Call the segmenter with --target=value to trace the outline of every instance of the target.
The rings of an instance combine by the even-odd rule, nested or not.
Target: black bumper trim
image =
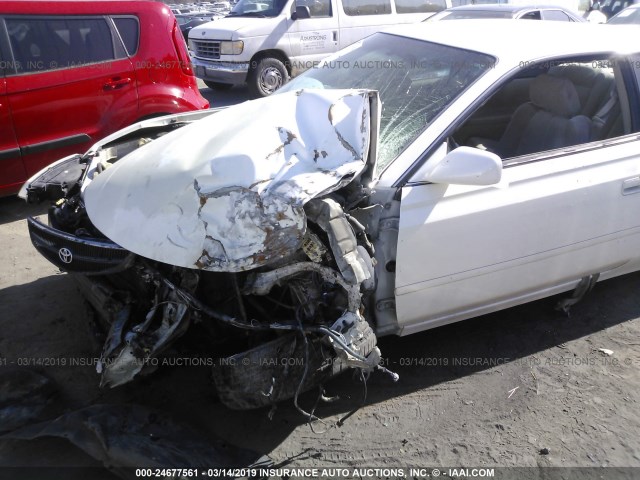
[[[29,216],[27,220],[31,240],[35,248],[52,263],[61,269],[69,272],[80,273],[87,275],[99,275],[115,273],[125,270],[131,266],[135,258],[135,254],[107,240],[88,238],[81,238],[58,230],[44,224],[35,218]]]

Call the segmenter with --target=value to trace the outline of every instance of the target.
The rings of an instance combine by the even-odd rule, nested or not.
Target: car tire
[[[280,60],[268,57],[258,61],[256,65],[251,68],[249,72],[247,81],[249,92],[253,98],[265,97],[269,95],[286,83],[290,79],[285,65]]]
[[[231,84],[208,81],[204,81],[205,85],[209,88],[213,90],[217,90],[222,91],[231,89],[234,86]]]

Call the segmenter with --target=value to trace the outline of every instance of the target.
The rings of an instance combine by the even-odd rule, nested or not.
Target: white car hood
[[[193,28],[189,33],[189,38],[195,40],[233,40],[235,32],[248,27],[252,30],[256,30],[256,23],[260,22],[260,26],[265,26],[265,20],[273,20],[269,18],[259,18],[242,16],[236,17],[230,17],[226,16],[215,20],[215,24],[209,23],[203,24]],[[276,22],[280,19],[274,18]],[[269,30],[267,27],[265,31]]]
[[[366,167],[371,132],[370,103],[371,92],[362,90],[303,90],[279,94],[231,107],[164,136],[134,151],[94,178],[84,191],[84,200],[89,217],[95,226],[110,239],[128,250],[145,257],[177,266],[214,271],[239,271],[254,268],[291,253],[299,247],[306,230],[306,219],[303,206],[308,200],[341,188]]]

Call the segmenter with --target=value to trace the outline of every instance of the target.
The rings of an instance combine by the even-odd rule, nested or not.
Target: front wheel
[[[265,97],[271,94],[287,82],[289,78],[285,65],[279,60],[274,58],[262,58],[249,72],[247,83],[249,91],[253,98]]]

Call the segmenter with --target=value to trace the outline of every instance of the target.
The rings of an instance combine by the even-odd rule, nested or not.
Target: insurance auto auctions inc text
[[[495,474],[494,468],[366,468],[299,468],[217,469],[209,470],[209,476],[228,476],[236,478],[240,477],[277,478],[342,478],[375,479],[380,478],[395,479],[410,478],[415,479],[444,477],[459,478],[493,478]]]

